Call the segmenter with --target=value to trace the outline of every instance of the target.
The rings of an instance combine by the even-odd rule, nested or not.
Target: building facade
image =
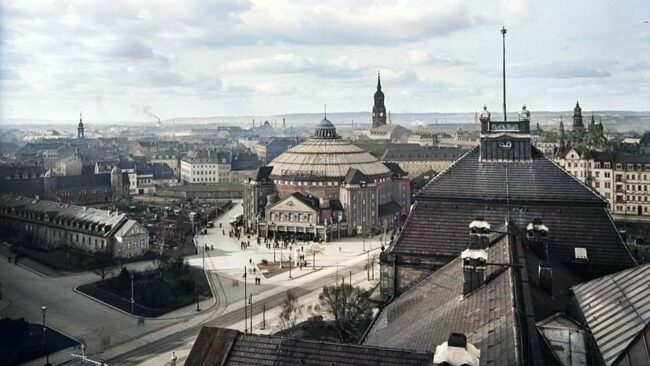
[[[230,175],[232,155],[230,151],[224,151],[212,149],[206,150],[197,150],[189,152],[185,157],[181,159],[181,181],[188,183],[225,183],[230,182]]]
[[[386,164],[364,150],[339,137],[333,124],[325,119],[318,123],[313,136],[308,140],[291,148],[273,160],[268,167],[260,168],[255,176],[244,183],[244,224],[247,229],[259,232],[261,236],[292,235],[328,240],[337,236],[367,234],[396,226],[408,212],[410,205],[410,186],[407,174],[395,164]],[[309,220],[295,212],[306,221],[292,221],[297,225],[288,225],[270,214],[277,205],[284,207],[291,206],[288,201],[300,200],[310,207],[314,216]],[[307,222],[313,224],[305,226]]]
[[[608,208],[614,214],[619,215],[642,216],[650,216],[650,155],[642,155],[620,154],[586,150],[582,151],[576,148],[571,148],[559,151],[555,156],[555,162],[562,167],[570,174],[599,193],[602,197],[608,201]]]
[[[136,221],[128,219],[125,214],[98,209],[9,195],[2,195],[0,202],[0,227],[8,232],[22,234],[35,245],[47,249],[54,249],[63,246],[68,246],[88,252],[109,254],[115,257],[134,257],[142,255],[149,250],[149,237],[146,228]]]

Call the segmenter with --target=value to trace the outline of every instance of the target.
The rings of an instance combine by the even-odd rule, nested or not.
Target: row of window
[[[312,214],[292,213],[271,213],[271,221],[278,221],[299,222],[312,222],[313,216]]]

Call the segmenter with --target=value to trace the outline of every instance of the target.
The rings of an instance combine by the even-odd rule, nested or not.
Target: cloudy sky
[[[650,110],[650,5],[647,0],[597,1],[590,0],[492,1],[415,0],[411,1],[351,0],[334,1],[284,0],[167,1],[159,0],[58,1],[14,0],[0,2],[0,119],[74,120],[80,110],[91,120],[148,120],[152,112],[164,119],[179,116],[215,116],[318,112],[326,102],[330,111],[370,111],[377,70],[381,69],[387,107],[394,112],[444,112],[475,111],[485,103],[493,110],[499,110],[501,87],[501,24],[507,26],[508,105],[515,110],[525,103],[533,110],[569,110],[578,98],[586,110]]]

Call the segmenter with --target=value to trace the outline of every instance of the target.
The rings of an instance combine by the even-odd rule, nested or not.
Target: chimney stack
[[[542,224],[541,219],[537,218],[527,225],[526,236],[529,242],[529,245],[532,251],[537,254],[540,260],[538,266],[538,284],[540,288],[552,296],[553,294],[553,272],[551,264],[548,257],[548,248],[547,235],[549,230],[547,226]]]
[[[482,218],[478,218],[469,224],[470,232],[470,247],[462,252],[464,282],[463,287],[463,295],[466,295],[482,286],[485,282],[485,272],[488,258],[488,254],[486,250],[488,246],[490,238],[490,224]]]
[[[478,366],[480,363],[480,355],[481,351],[471,344],[467,342],[466,336],[462,333],[451,333],[448,339],[448,341],[436,346],[433,362],[434,365],[465,366]]]

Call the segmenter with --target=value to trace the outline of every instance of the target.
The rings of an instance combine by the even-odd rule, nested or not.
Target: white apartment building
[[[183,182],[192,183],[226,183],[230,182],[231,161],[232,155],[230,151],[207,150],[196,150],[188,153],[181,161],[181,178]]]
[[[554,160],[569,173],[592,188],[608,201],[608,207],[612,213],[619,215],[650,216],[650,155],[632,155],[590,151],[581,152],[576,149],[566,149],[557,153]]]

